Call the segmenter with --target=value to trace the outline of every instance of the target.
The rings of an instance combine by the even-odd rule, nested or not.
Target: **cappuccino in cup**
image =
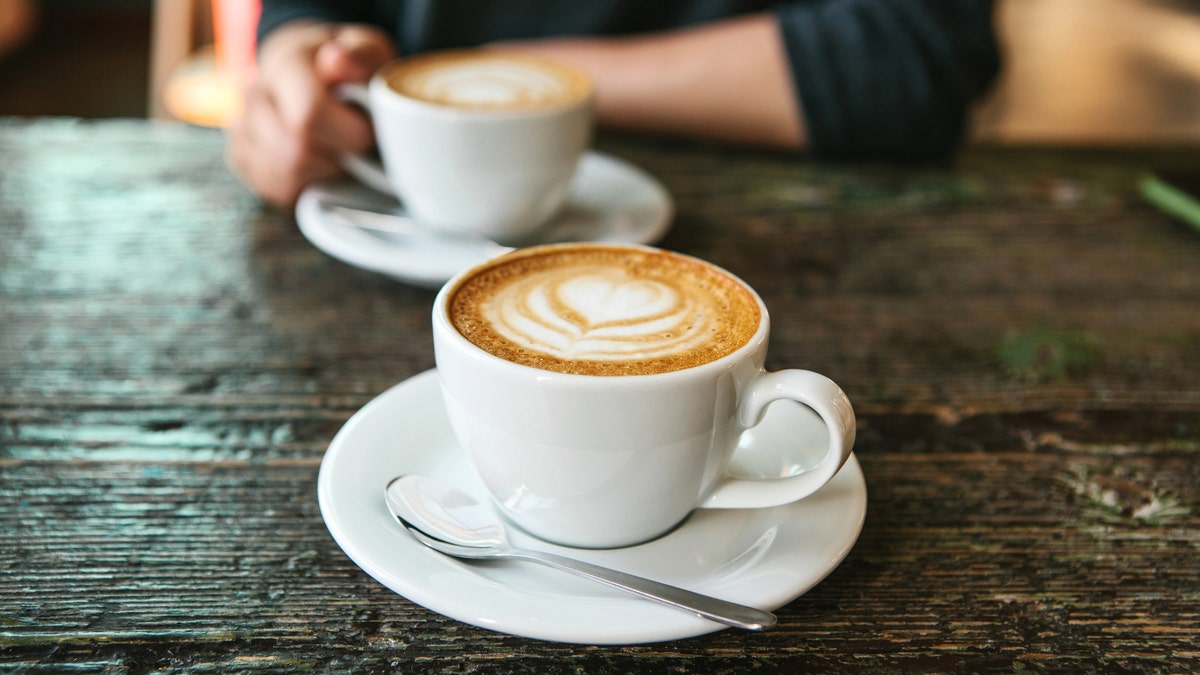
[[[746,344],[759,328],[760,310],[754,295],[738,280],[710,265],[663,251],[594,245],[544,248],[513,255],[465,279],[449,298],[448,312],[455,329],[478,348],[510,362],[556,372],[601,376],[646,375],[684,369],[719,359]]]
[[[414,221],[436,232],[449,235],[484,237],[514,246],[526,241],[564,206],[578,163],[591,141],[593,89],[589,76],[573,67],[537,56],[484,49],[432,53],[397,59],[378,70],[367,87],[346,84],[338,89],[339,96],[369,110],[382,164],[354,154],[343,157],[342,166],[364,184],[397,197]]]
[[[395,62],[380,71],[389,88],[402,96],[436,105],[469,110],[526,111],[571,106],[589,97],[592,89],[590,81],[582,72],[549,59],[521,54],[480,50],[429,54]]]
[[[830,379],[807,370],[764,371],[770,317],[757,294],[734,275],[697,258],[643,246],[574,242],[520,249],[461,273],[440,290],[433,309],[434,350],[445,406],[453,431],[499,510],[511,521],[536,536],[564,545],[598,548],[634,545],[668,532],[697,508],[753,508],[778,506],[810,496],[832,478],[850,455],[855,435],[855,416],[846,395]],[[768,405],[781,399],[810,407],[824,422],[827,434],[787,463],[805,468],[790,476],[733,477],[727,471],[741,434],[759,424]]]

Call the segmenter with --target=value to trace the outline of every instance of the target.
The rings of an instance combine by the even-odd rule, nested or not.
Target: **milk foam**
[[[714,360],[737,349],[755,333],[759,320],[758,306],[752,295],[737,281],[693,260],[667,254],[608,248],[590,249],[582,246],[550,255],[517,257],[510,264],[495,267],[461,285],[450,303],[451,318],[459,332],[486,351],[514,362],[554,371],[602,375],[662,372],[689,367]]]
[[[570,69],[538,59],[506,54],[492,54],[482,51],[468,54],[441,54],[415,58],[409,63],[400,65],[388,79],[393,88],[409,96],[444,105],[473,108],[532,108],[563,104],[577,100],[589,89],[586,78]]]
[[[531,275],[499,290],[483,314],[498,333],[512,342],[563,360],[623,360],[633,357],[648,359],[685,353],[702,345],[712,332],[712,318],[706,315],[706,307],[684,289],[655,280],[630,278],[626,270],[604,267],[546,271]]]

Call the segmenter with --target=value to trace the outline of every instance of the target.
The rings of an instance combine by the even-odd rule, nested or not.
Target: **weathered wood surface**
[[[225,169],[219,133],[142,122],[0,121],[0,671],[64,672],[444,670],[458,672],[1197,672],[1200,660],[1200,236],[1141,203],[1133,182],[1151,164],[1195,161],[1195,151],[972,149],[949,168],[819,167],[779,156],[605,137],[601,146],[659,175],[676,198],[679,215],[663,245],[714,260],[761,290],[775,323],[769,366],[801,365],[827,373],[843,385],[861,413],[858,451],[871,495],[865,530],[847,560],[814,590],[780,611],[781,626],[764,634],[723,633],[670,643],[623,647],[562,646],[493,633],[438,616],[380,587],[348,561],[327,534],[314,496],[318,464],[332,435],[360,406],[391,385],[433,365],[427,315],[434,295],[337,263],[307,244],[289,216],[261,208]]]

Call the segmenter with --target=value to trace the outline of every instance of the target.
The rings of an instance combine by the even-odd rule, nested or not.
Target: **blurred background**
[[[1000,84],[977,111],[974,137],[981,142],[1074,144],[1191,143],[1200,142],[1200,0],[998,0],[997,21],[1007,60]],[[217,126],[237,107],[237,81],[250,75],[255,0],[0,0],[0,115],[170,118]]]

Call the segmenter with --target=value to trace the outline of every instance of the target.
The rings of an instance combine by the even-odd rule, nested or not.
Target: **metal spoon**
[[[480,235],[462,234],[457,235],[439,234],[422,226],[408,216],[389,207],[367,208],[336,203],[323,204],[323,210],[343,224],[359,229],[392,234],[404,238],[429,244],[480,249],[493,256],[511,251],[518,246],[588,240],[621,240],[633,236],[626,218],[611,217],[611,223],[600,215],[578,206],[565,209],[537,232],[521,242],[513,242],[513,246],[506,245]]]
[[[408,217],[394,213],[386,213],[373,210],[338,204],[330,204],[325,207],[328,212],[345,224],[361,229],[392,234],[428,243],[481,249],[490,256],[496,256],[514,249],[483,237],[465,236],[450,237],[436,234],[422,227]]]
[[[550,553],[515,548],[508,543],[503,524],[491,509],[450,486],[430,478],[410,475],[393,479],[385,489],[385,498],[389,510],[419,542],[444,554],[467,559],[496,559],[505,558],[527,560],[572,573],[691,613],[726,625],[751,630],[761,630],[775,625],[777,619],[773,614],[751,607],[740,605],[640,577]]]

